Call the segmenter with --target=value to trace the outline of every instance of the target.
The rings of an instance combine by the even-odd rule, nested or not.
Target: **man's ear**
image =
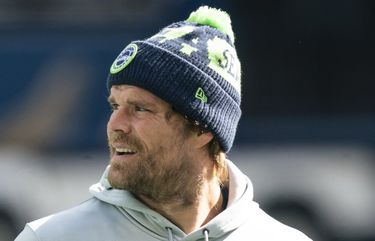
[[[208,131],[200,131],[202,132],[198,132],[195,137],[197,141],[196,140],[197,148],[200,148],[208,144],[213,138],[214,137],[212,133]]]

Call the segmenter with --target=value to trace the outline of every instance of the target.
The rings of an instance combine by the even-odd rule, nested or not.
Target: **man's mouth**
[[[137,153],[135,152],[137,151],[127,148],[115,148],[115,151],[116,155],[129,155]]]

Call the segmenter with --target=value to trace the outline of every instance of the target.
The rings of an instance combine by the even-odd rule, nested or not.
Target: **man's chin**
[[[116,164],[111,161],[111,164],[109,169],[107,178],[110,184],[113,188],[120,189],[124,189],[125,176],[123,172]]]

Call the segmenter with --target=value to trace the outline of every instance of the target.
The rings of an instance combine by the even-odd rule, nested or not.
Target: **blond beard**
[[[120,132],[109,137],[109,142],[116,140],[121,140],[137,150],[139,158],[131,163],[111,162],[111,166],[109,172],[108,179],[113,188],[127,190],[138,196],[144,196],[152,200],[157,203],[178,203],[185,206],[192,205],[195,201],[201,187],[203,182],[203,178],[199,171],[195,170],[191,164],[192,160],[188,153],[182,151],[183,140],[178,141],[182,148],[175,147],[175,153],[169,154],[173,151],[161,147],[154,153],[149,153],[147,149],[142,145],[140,141],[135,138],[131,138]],[[114,150],[110,148],[111,158],[114,154]]]

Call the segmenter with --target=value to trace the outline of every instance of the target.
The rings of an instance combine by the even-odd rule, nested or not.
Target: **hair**
[[[221,186],[226,186],[229,179],[229,177],[226,160],[226,155],[225,153],[220,146],[220,145],[216,140],[214,137],[208,144],[208,152],[210,156],[214,161],[215,168],[216,172],[215,173],[219,181]]]

